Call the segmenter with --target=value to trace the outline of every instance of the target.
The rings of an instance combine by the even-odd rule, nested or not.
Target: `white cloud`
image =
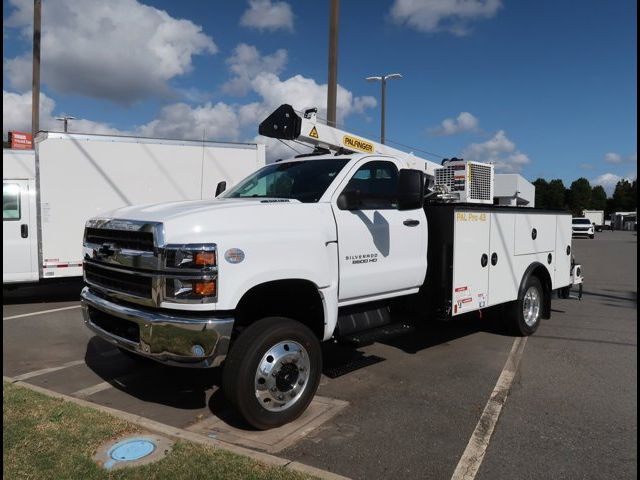
[[[291,7],[288,3],[282,1],[260,0],[249,0],[249,7],[243,14],[240,20],[240,25],[262,31],[266,30],[270,31],[281,30],[293,31],[294,27],[293,23],[294,17]]]
[[[493,18],[502,6],[502,0],[395,0],[390,12],[393,20],[399,24],[405,24],[420,31],[431,33],[445,31],[458,36],[469,34],[469,25],[472,21]]]
[[[588,163],[582,163],[579,165],[581,169],[588,170],[592,170],[594,168],[592,164]]]
[[[494,163],[496,171],[506,173],[516,173],[521,172],[523,168],[531,162],[528,156],[518,150],[515,143],[508,138],[503,130],[499,130],[492,138],[485,142],[481,143],[474,143],[470,145],[463,151],[462,155],[466,160]]]
[[[441,122],[440,126],[433,128],[429,130],[432,135],[443,136],[455,135],[461,133],[473,131],[477,131],[479,126],[479,121],[475,116],[468,112],[461,112],[455,119],[447,118]]]
[[[22,94],[3,90],[3,138],[6,138],[8,131],[31,131],[31,113],[32,95],[30,91]],[[62,125],[60,121],[55,120],[54,109],[55,111],[55,101],[42,92],[40,98],[40,130],[62,131]],[[96,122],[86,119],[77,119],[69,121],[69,132],[82,133],[109,134],[122,134],[123,132],[110,126],[106,123]]]
[[[229,105],[221,102],[216,104],[208,103],[198,106],[192,106],[182,103],[172,104],[163,108],[158,118],[138,128],[142,135],[176,138],[202,138],[203,130],[206,139],[221,140],[239,140],[243,128],[251,128],[255,133],[259,123],[276,108],[284,103],[288,103],[298,110],[313,106],[318,106],[318,115],[323,119],[326,115],[326,105],[327,85],[317,83],[312,79],[297,75],[282,81],[277,75],[270,73],[260,73],[250,81],[251,91],[261,97],[259,101],[241,105]],[[337,107],[337,117],[339,124],[348,116],[355,113],[363,113],[366,109],[375,107],[377,101],[372,97],[356,97],[348,90],[338,84]],[[274,153],[275,158],[279,155],[288,157],[295,153],[276,141],[271,141],[266,144],[273,150],[283,148]]]
[[[60,0],[55,2],[43,2],[42,59],[42,80],[50,88],[61,93],[79,94],[124,103],[129,103],[153,95],[167,95],[171,90],[168,81],[191,71],[193,56],[201,54],[215,54],[218,48],[211,38],[202,32],[202,28],[191,21],[172,17],[166,12],[140,3],[135,0],[111,0],[107,2],[93,2],[82,0]],[[23,91],[31,87],[31,52],[5,61],[3,67],[6,76],[13,87]],[[8,20],[10,26],[20,28],[26,39],[31,37],[33,4],[32,0],[10,0],[15,8]]]
[[[251,80],[261,73],[272,73],[277,75],[281,73],[286,64],[288,55],[286,50],[280,49],[271,55],[262,55],[256,47],[242,43],[233,50],[233,55],[226,60],[230,70],[233,73],[234,77],[223,85],[223,91],[230,94],[239,96],[247,94],[251,87]]]
[[[630,163],[637,163],[637,153],[632,153],[634,154],[624,156],[614,152],[610,152],[605,154],[604,162],[616,165]]]
[[[208,102],[202,105],[193,107],[184,103],[178,103],[166,106],[161,111],[159,117],[144,125],[138,127],[137,131],[144,136],[179,139],[199,139],[203,138],[224,141],[238,140],[240,133],[240,127],[237,109],[222,102],[215,104]]]
[[[614,191],[616,184],[623,178],[619,176],[612,173],[605,173],[591,180],[590,182],[592,186],[599,185],[603,187],[607,193],[608,196],[611,196]]]
[[[308,107],[318,107],[318,116],[326,119],[327,84],[317,84],[315,80],[298,75],[289,78],[283,81],[278,76],[271,74],[260,74],[251,82],[252,88],[262,99],[261,104],[262,110],[256,109],[260,120],[278,106],[284,103],[292,105],[294,109],[301,110]],[[357,97],[350,91],[338,84],[337,89],[337,123],[342,123],[346,117],[354,113],[363,113],[366,109],[375,107],[377,103],[375,98],[369,96]]]

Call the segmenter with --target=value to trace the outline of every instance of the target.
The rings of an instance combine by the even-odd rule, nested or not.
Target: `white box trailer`
[[[583,210],[583,216],[588,219],[589,219],[591,223],[595,225],[597,231],[602,231],[602,227],[604,226],[605,222],[604,217],[606,213],[602,210]]]
[[[42,132],[35,138],[35,150],[19,150],[3,149],[3,283],[31,282],[43,279],[82,276],[82,240],[85,223],[89,218],[125,206],[165,202],[214,198],[217,182],[226,181],[229,187],[265,164],[265,146],[259,144],[169,140],[149,138]]]

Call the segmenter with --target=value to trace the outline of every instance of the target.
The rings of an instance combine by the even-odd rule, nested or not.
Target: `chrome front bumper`
[[[80,294],[84,320],[87,327],[102,338],[119,347],[168,365],[191,367],[216,367],[225,359],[234,323],[234,318],[227,316],[202,316],[197,311],[191,316],[186,316],[183,310],[180,314],[121,305],[95,293],[86,286]],[[122,332],[124,326],[125,331],[133,333],[127,339]]]

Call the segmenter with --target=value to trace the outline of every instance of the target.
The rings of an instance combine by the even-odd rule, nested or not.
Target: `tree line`
[[[608,197],[603,187],[598,185],[592,187],[589,181],[582,177],[572,182],[568,189],[560,178],[549,181],[539,178],[533,182],[535,186],[535,204],[536,208],[560,209],[569,210],[576,216],[582,215],[583,210],[604,210],[606,215],[618,211],[633,211],[637,209],[637,180],[630,181],[623,179],[617,183],[612,197]]]

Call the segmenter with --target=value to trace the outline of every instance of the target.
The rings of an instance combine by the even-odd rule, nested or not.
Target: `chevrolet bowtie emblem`
[[[115,253],[115,245],[112,243],[103,243],[100,248],[96,252],[98,256],[104,257],[109,256],[113,256]]]

